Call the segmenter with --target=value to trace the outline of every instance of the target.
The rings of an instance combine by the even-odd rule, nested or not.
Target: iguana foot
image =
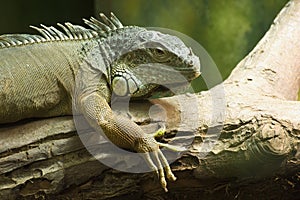
[[[159,148],[157,151],[151,152],[147,152],[144,154],[144,158],[152,170],[157,174],[161,185],[165,192],[168,192],[167,186],[167,182],[165,176],[165,172],[166,173],[167,179],[173,181],[174,181],[177,179],[173,173],[171,169],[167,160]]]
[[[148,164],[152,171],[156,172],[162,187],[166,192],[168,191],[166,178],[166,176],[168,180],[174,181],[177,179],[173,173],[166,158],[163,154],[160,148],[161,147],[165,147],[171,150],[176,151],[183,151],[187,149],[167,144],[157,142],[154,138],[154,137],[149,136],[151,137],[145,138],[144,138],[137,143],[140,143],[136,145],[140,148],[138,148],[138,152],[144,154],[142,154],[145,160]],[[151,136],[155,136],[158,132],[160,135],[163,131],[163,135],[165,133],[165,129],[161,129]]]

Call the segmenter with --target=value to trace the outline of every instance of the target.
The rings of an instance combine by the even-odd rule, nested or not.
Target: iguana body
[[[22,119],[36,117],[46,117],[72,114],[72,106],[71,101],[72,93],[72,85],[74,85],[74,72],[80,61],[77,57],[76,54],[82,44],[77,41],[72,42],[54,42],[53,44],[45,43],[18,46],[0,49],[0,108],[0,123],[14,122]]]
[[[153,138],[148,136],[134,123],[128,119],[114,114],[110,107],[110,99],[113,92],[122,96],[128,95],[137,98],[145,96],[156,90],[158,84],[149,84],[144,82],[145,76],[153,78],[154,83],[178,83],[171,74],[162,74],[162,79],[155,82],[156,74],[164,73],[163,69],[159,71],[148,70],[149,74],[145,74],[145,71],[138,69],[137,65],[146,65],[154,63],[159,63],[170,66],[174,70],[190,80],[199,75],[200,66],[199,59],[177,38],[157,32],[138,27],[124,27],[112,13],[111,20],[102,15],[104,24],[93,18],[84,21],[93,29],[84,28],[67,23],[63,25],[59,24],[63,31],[50,27],[36,28],[42,35],[6,35],[0,36],[0,124],[16,122],[22,119],[44,117],[50,117],[75,114],[74,112],[82,113],[90,125],[97,131],[103,130],[108,138],[119,147],[133,150],[141,153],[145,153],[145,157],[149,164],[159,175],[162,186],[166,191],[166,183],[163,170],[160,166],[165,166],[168,178],[175,180],[175,176],[172,173],[165,158],[159,149],[159,144]],[[151,158],[149,152],[153,152],[155,158]]]

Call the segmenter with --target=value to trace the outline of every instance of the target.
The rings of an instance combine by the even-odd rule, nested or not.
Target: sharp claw
[[[167,177],[169,180],[176,181],[177,178],[176,178],[171,169],[167,160],[161,151],[160,149],[158,152],[158,154],[159,156],[162,161],[163,165],[165,168]]]
[[[167,187],[163,187],[164,191],[167,192],[168,192],[168,191]]]
[[[160,153],[162,152],[159,150],[154,152],[153,151],[153,156],[157,165],[158,170],[159,174],[160,184],[161,182],[162,187],[166,192],[167,190],[167,183],[165,178],[164,169],[160,159],[161,155]]]
[[[160,177],[160,182],[162,186],[163,189],[166,190],[167,190],[167,183],[164,177]]]
[[[143,153],[144,156],[143,156],[146,161],[152,170],[157,174],[161,185],[165,192],[168,192],[166,178],[167,176],[168,180],[176,181],[176,178],[172,172],[168,162],[167,160],[161,151],[158,146],[159,145],[157,142],[157,147],[154,148],[153,151]],[[166,177],[165,176],[166,173]]]
[[[164,176],[162,177],[160,177],[160,183],[162,187],[165,191],[166,192],[168,192],[167,185],[167,183]]]
[[[172,173],[167,173],[167,177],[169,180],[176,181],[177,179],[175,175],[171,172]]]

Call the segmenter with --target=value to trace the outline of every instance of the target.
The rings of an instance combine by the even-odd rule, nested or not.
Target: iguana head
[[[131,47],[124,51],[122,55],[112,63],[112,88],[117,95],[124,95],[129,94],[133,97],[143,96],[151,93],[158,88],[159,84],[167,88],[171,88],[182,84],[186,84],[200,75],[200,62],[198,57],[193,54],[192,49],[187,47],[180,39],[175,36],[165,34],[155,31],[144,29],[131,36],[133,45],[125,45]]]
[[[123,26],[117,18],[112,14],[110,20],[103,15],[101,15],[105,24],[93,19],[93,24],[102,25],[101,30],[106,23],[109,32],[103,41],[107,51],[106,55],[110,56],[109,60],[110,68],[111,87],[115,94],[122,96],[140,97],[151,94],[161,85],[168,88],[188,83],[200,75],[200,59],[193,53],[191,48],[187,47],[178,37],[156,31],[134,26]]]

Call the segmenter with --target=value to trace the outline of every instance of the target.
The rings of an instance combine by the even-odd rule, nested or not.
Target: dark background
[[[125,25],[135,25],[151,27],[162,27],[172,29],[183,33],[191,37],[200,43],[208,52],[215,62],[224,78],[228,76],[237,63],[256,45],[259,40],[269,28],[275,16],[285,4],[288,0],[222,0],[180,0],[176,1],[170,0],[122,0],[53,0],[49,1],[33,0],[10,0],[1,2],[0,23],[0,34],[15,33],[37,33],[28,26],[33,25],[37,26],[41,23],[47,25],[56,25],[57,22],[70,22],[83,25],[82,18],[88,18],[91,16],[98,16],[99,11],[107,14],[112,10]],[[203,81],[199,80],[195,85],[197,90],[203,89]]]

